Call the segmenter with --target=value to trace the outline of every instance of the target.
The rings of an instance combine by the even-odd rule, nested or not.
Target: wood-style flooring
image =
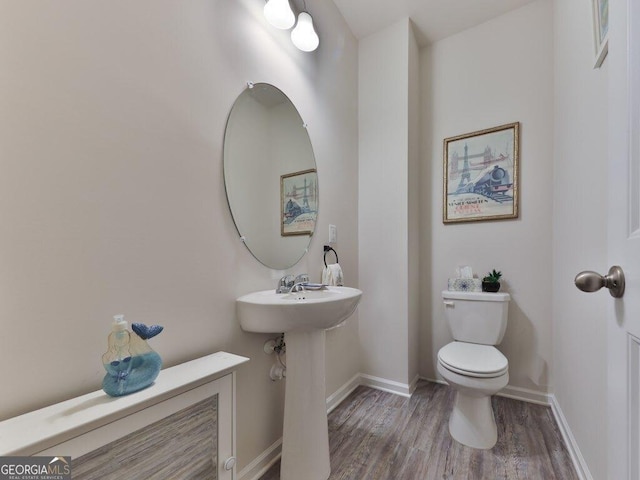
[[[491,450],[477,450],[462,445],[452,439],[448,432],[448,420],[453,403],[454,393],[448,386],[429,382],[421,381],[411,399],[360,386],[329,415],[329,433],[331,464],[331,480],[522,480],[578,480],[550,407],[495,396],[492,400],[498,428],[498,442]],[[279,480],[279,461],[263,475],[260,480]]]

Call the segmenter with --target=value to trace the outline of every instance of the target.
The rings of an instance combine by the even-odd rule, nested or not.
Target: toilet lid
[[[439,361],[450,370],[464,375],[476,377],[496,377],[501,375],[508,370],[508,361],[506,357],[493,346],[455,341],[441,348],[438,354]]]

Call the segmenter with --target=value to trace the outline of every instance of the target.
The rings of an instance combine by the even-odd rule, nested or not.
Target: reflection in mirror
[[[228,203],[237,229],[245,244],[254,257],[269,268],[282,270],[292,267],[304,256],[315,228],[318,203],[318,184],[315,160],[309,136],[300,115],[293,104],[283,92],[269,84],[259,83],[248,87],[235,101],[227,122],[224,143],[224,177]]]

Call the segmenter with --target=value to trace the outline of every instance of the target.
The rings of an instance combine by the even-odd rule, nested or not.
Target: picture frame
[[[609,9],[609,4],[608,0],[592,0],[593,30],[595,53],[595,61],[594,68],[600,68],[606,57],[608,52]]]
[[[499,126],[444,139],[443,158],[444,171],[443,178],[443,223],[447,224],[452,223],[512,219],[518,218],[519,160],[520,122],[515,122]]]
[[[280,176],[280,191],[281,195],[280,206],[280,210],[281,236],[304,235],[312,235],[314,230],[317,216],[318,204],[318,188],[317,173],[316,169],[309,169]]]

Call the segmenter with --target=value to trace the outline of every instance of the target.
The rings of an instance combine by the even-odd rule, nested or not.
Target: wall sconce
[[[314,51],[319,45],[319,38],[313,26],[313,20],[311,16],[306,10],[306,1],[303,0],[304,10],[299,14],[297,24],[291,33],[291,39],[294,45],[299,49],[306,52]],[[280,29],[289,29],[295,24],[295,16],[291,8],[288,0],[268,0],[264,7],[264,14],[268,22],[273,26]]]

